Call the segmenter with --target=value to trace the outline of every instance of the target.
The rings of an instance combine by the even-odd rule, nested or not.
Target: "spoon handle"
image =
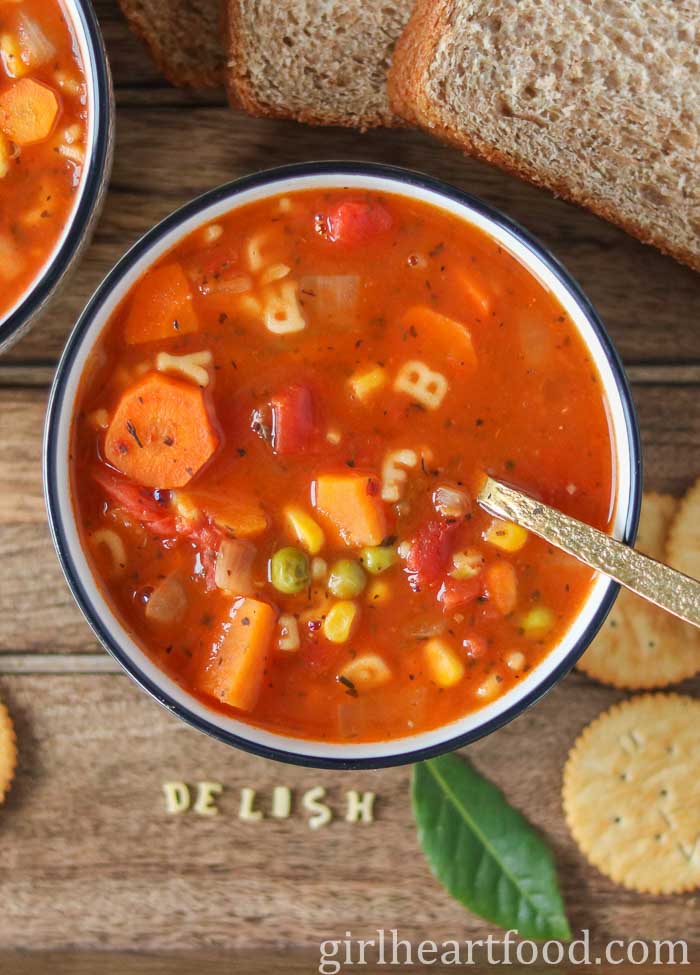
[[[637,594],[689,623],[700,627],[700,582],[640,553],[602,532],[491,478],[487,478],[478,497],[480,505],[495,516],[509,520],[527,529],[586,564],[612,578]]]

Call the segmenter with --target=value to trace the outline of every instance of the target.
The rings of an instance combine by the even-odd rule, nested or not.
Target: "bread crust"
[[[118,0],[122,12],[131,30],[145,45],[158,69],[171,84],[181,88],[204,89],[220,88],[224,80],[224,65],[223,54],[220,65],[202,63],[201,69],[179,66],[171,58],[165,45],[161,43],[160,35],[143,15],[141,11],[132,5],[132,0]]]
[[[229,102],[234,109],[242,109],[248,114],[254,117],[293,120],[306,124],[317,126],[336,126],[350,128],[358,128],[362,131],[377,127],[400,128],[408,127],[406,121],[396,113],[385,117],[378,115],[355,117],[334,115],[325,117],[312,111],[288,111],[260,101],[256,96],[245,67],[244,32],[240,0],[224,0],[224,30],[226,57],[225,85]]]
[[[621,212],[603,199],[584,193],[578,193],[564,181],[550,179],[493,145],[479,140],[477,135],[460,132],[439,121],[426,94],[427,87],[425,83],[441,34],[442,28],[455,6],[455,0],[417,0],[412,15],[396,47],[388,83],[389,101],[394,112],[405,119],[473,157],[495,165],[509,174],[549,190],[559,197],[588,209],[598,216],[618,226],[632,236],[695,270],[700,272],[700,254],[684,247],[675,247],[630,215]]]

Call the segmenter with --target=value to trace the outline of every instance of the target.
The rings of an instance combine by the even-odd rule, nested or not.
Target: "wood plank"
[[[16,975],[90,975],[98,972],[102,975],[193,975],[229,975],[233,972],[241,972],[245,975],[308,975],[319,971],[320,954],[318,949],[294,950],[280,948],[276,951],[252,949],[233,953],[212,951],[153,953],[58,952],[0,953],[0,970]],[[400,971],[402,975],[423,975],[427,972],[449,975],[456,970],[454,964],[427,968],[418,963],[414,946],[413,963],[403,964],[405,948],[400,950],[401,967],[390,965],[391,954],[386,955],[388,971]],[[591,975],[597,968],[564,962],[552,969],[554,975]],[[623,962],[614,968],[616,975],[647,975],[660,969]],[[533,967],[510,963],[507,969],[508,975],[533,975]],[[536,975],[543,975],[551,969],[547,966],[534,969]],[[501,964],[498,948],[494,949],[494,964]],[[367,956],[367,964],[372,965],[373,958],[370,947]],[[343,961],[345,949],[341,944],[338,957]],[[683,970],[697,975],[697,967]],[[370,973],[379,973],[379,968],[369,968]],[[474,952],[475,959],[479,957],[479,947]],[[475,970],[480,973],[486,970],[483,966]],[[351,966],[339,969],[347,973]],[[334,968],[328,967],[324,970],[330,973]],[[481,957],[487,958],[485,948]],[[580,947],[575,957],[580,957]]]
[[[472,161],[416,132],[384,132],[362,133],[304,128],[292,122],[250,119],[224,108],[126,107],[118,111],[116,156],[111,190],[98,230],[77,274],[30,334],[7,354],[6,361],[43,363],[57,358],[70,328],[90,295],[109,268],[137,237],[177,206],[210,187],[267,166],[326,158],[369,159],[421,169],[483,197],[515,217],[548,244],[588,291],[628,363],[682,360],[700,362],[700,333],[694,326],[700,315],[700,278],[589,214],[483,164]]]
[[[3,869],[0,873],[0,943],[4,948],[158,951],[316,946],[322,938],[342,937],[347,929],[365,938],[378,927],[397,927],[409,940],[483,937],[490,928],[452,901],[431,877],[418,849],[408,804],[408,770],[336,773],[286,767],[234,751],[193,731],[151,701],[124,676],[8,677],[0,679],[0,695],[15,717],[20,747],[20,763],[16,782],[0,815]],[[583,725],[622,696],[575,674],[517,721],[467,750],[471,758],[546,835],[556,854],[573,929],[590,928],[594,943],[610,936],[685,938],[692,944],[700,943],[700,924],[695,897],[653,898],[624,891],[585,866],[566,829],[560,806],[561,769],[568,750]],[[326,788],[331,807],[342,812],[345,789],[377,792],[376,823],[352,826],[338,817],[324,829],[310,830],[298,803],[301,792],[319,784]],[[219,817],[167,816],[163,807],[162,782],[177,779],[192,784],[206,779],[224,784]],[[258,788],[261,808],[268,810],[272,786],[285,785],[295,790],[295,813],[290,819],[243,822],[237,818],[240,787]]]
[[[0,389],[0,563],[2,567],[0,590],[0,653],[48,652],[94,653],[98,646],[72,599],[56,559],[46,523],[41,480],[41,444],[46,391],[40,388],[27,389]],[[698,475],[697,459],[700,449],[700,398],[698,385],[670,385],[650,382],[654,374],[652,367],[644,366],[644,381],[634,387],[642,433],[646,472],[645,483],[648,489],[681,493]],[[664,367],[660,375],[667,380],[675,374]]]
[[[646,471],[645,485],[649,490],[668,491],[681,494],[698,475],[697,459],[700,448],[700,382],[684,382],[685,369],[660,368],[661,383],[656,378],[656,370],[648,366],[643,369],[642,380],[632,384],[642,434]],[[44,388],[4,389],[0,387],[0,526],[7,525],[44,523],[45,519],[41,473],[41,455],[46,395]],[[689,375],[694,379],[696,375],[692,370]]]

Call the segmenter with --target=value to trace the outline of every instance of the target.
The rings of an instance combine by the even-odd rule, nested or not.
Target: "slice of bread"
[[[296,119],[310,124],[347,126],[365,129],[376,126],[401,124],[390,110],[386,90],[386,76],[395,43],[410,14],[412,0],[280,0],[226,0],[228,20],[228,65],[227,82],[231,102],[254,115]]]
[[[659,3],[655,0],[568,0],[558,4],[529,0],[418,0],[414,14],[396,49],[389,81],[390,104],[398,114],[467,151],[585,206],[700,271],[700,0]]]
[[[170,82],[178,87],[213,88],[223,85],[225,60],[221,36],[221,0],[119,0],[122,11],[134,32],[145,42],[156,64]]]

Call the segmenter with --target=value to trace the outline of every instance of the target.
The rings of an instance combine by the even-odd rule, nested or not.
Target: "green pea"
[[[396,561],[397,557],[394,547],[388,546],[365,547],[361,553],[361,559],[362,563],[368,572],[373,575],[378,575],[390,568]]]
[[[308,558],[305,553],[294,547],[289,546],[276,551],[271,558],[269,565],[269,579],[273,586],[282,593],[291,594],[297,593],[308,587],[310,580],[310,570]]]
[[[335,562],[332,567],[328,581],[328,589],[335,596],[341,599],[350,599],[359,595],[365,587],[366,579],[364,572],[358,562],[345,559]]]

